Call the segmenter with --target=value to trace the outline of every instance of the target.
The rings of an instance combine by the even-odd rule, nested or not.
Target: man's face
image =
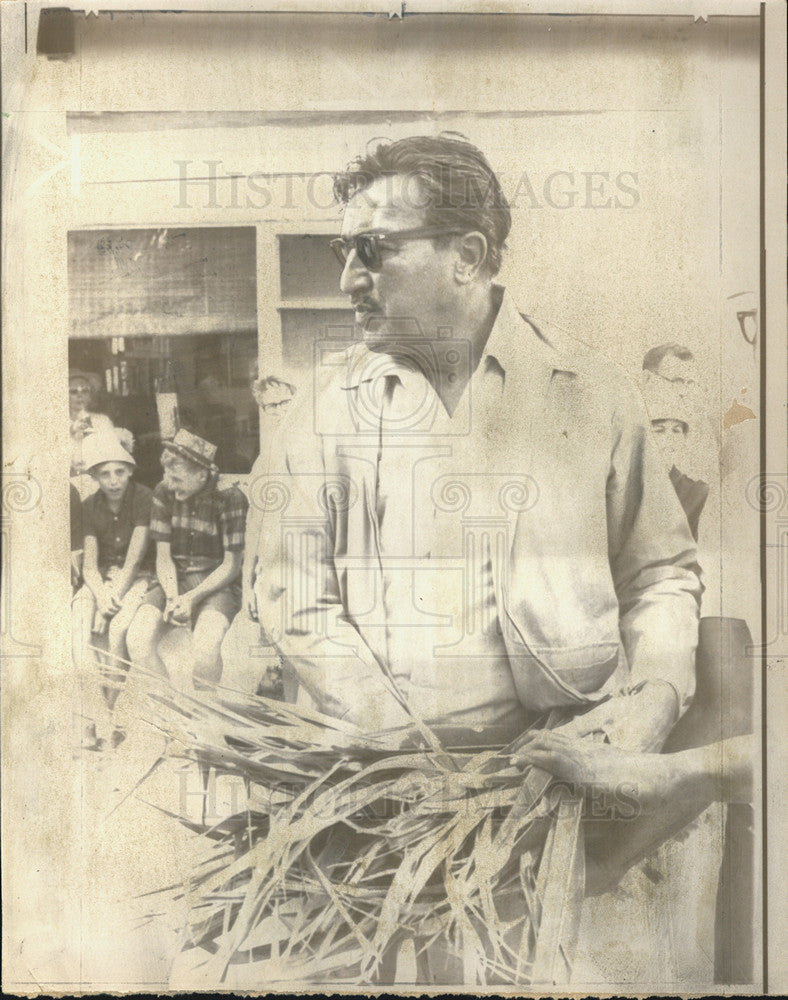
[[[99,487],[109,500],[116,501],[122,499],[132,474],[132,469],[128,464],[120,462],[106,462],[91,471],[94,477],[98,482]]]
[[[694,361],[690,360],[684,360],[672,354],[666,354],[657,367],[654,373],[663,379],[675,384],[679,388],[697,386],[697,373]]]
[[[351,251],[341,276],[340,290],[349,296],[366,344],[372,349],[384,352],[422,337],[435,338],[439,328],[449,326],[457,308],[457,283],[452,279],[457,255],[450,245],[434,245],[431,239],[414,239],[394,242],[381,249],[381,270],[371,272],[360,260],[356,251]],[[414,177],[396,176],[380,178],[351,198],[345,209],[341,236],[348,241],[358,234],[373,231],[393,232],[424,227],[423,195]]]
[[[91,402],[92,392],[90,384],[86,379],[79,376],[69,380],[69,401],[70,415],[73,420],[80,412],[88,410]]]
[[[675,465],[680,471],[686,455],[686,442],[687,430],[685,425],[682,421],[675,419],[659,419],[652,421],[652,428],[657,440],[664,461],[669,469]]]
[[[259,400],[259,407],[267,419],[278,420],[283,416],[291,401],[292,395],[288,387],[283,385],[281,386],[273,384],[266,387],[264,391],[260,393]]]
[[[164,468],[164,480],[167,487],[174,495],[177,500],[182,502],[189,499],[201,490],[208,480],[208,471],[181,459],[169,459]]]

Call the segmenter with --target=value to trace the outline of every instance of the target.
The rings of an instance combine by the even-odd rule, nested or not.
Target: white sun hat
[[[82,450],[84,468],[90,470],[97,466],[106,462],[119,462],[135,467],[136,463],[132,456],[123,446],[113,431],[100,431],[89,435],[84,439]]]

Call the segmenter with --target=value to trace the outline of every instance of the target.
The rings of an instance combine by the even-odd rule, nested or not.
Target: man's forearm
[[[645,682],[629,695],[632,711],[629,718],[622,721],[618,745],[646,752],[656,752],[660,750],[670,732],[680,716],[680,703],[677,691],[673,684],[667,681],[650,680]]]
[[[581,737],[594,733],[603,733],[608,742],[617,747],[642,753],[658,752],[677,719],[675,691],[670,683],[644,682],[630,692],[611,697],[584,713],[573,718],[561,726],[561,732]]]

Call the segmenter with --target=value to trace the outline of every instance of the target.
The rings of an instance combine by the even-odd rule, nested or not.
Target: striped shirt
[[[173,561],[179,574],[187,572],[212,571],[222,563],[225,552],[241,552],[244,548],[245,521],[248,505],[245,495],[236,487],[220,488],[213,482],[185,501],[178,501],[162,481],[155,489],[153,495],[150,527],[152,540],[169,542]]]

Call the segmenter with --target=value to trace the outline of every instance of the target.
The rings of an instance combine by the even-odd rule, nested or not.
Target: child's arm
[[[134,580],[147,551],[149,541],[150,531],[147,526],[139,525],[134,528],[127,551],[125,560],[122,568],[114,583],[113,588],[118,601],[122,600]]]
[[[174,601],[178,595],[178,585],[176,568],[172,558],[169,541],[156,541],[156,571],[158,580],[168,602]]]
[[[231,551],[226,551],[222,563],[214,570],[197,586],[176,599],[170,611],[171,617],[177,620],[189,621],[194,605],[208,596],[224,588],[237,579],[241,571],[243,556],[243,552]]]
[[[94,595],[98,611],[105,617],[110,617],[114,614],[115,610],[111,592],[105,583],[98,569],[98,542],[96,536],[86,533],[84,540],[83,571],[83,578],[85,583]]]
[[[77,586],[82,577],[83,549],[81,546],[79,549],[71,550],[70,556],[71,572],[71,580],[73,588]]]
[[[233,488],[223,498],[223,506],[219,521],[221,529],[224,554],[222,563],[214,570],[197,586],[179,598],[172,610],[172,616],[181,622],[189,619],[194,604],[235,581],[241,573],[243,559],[245,530],[248,502],[240,490]]]

